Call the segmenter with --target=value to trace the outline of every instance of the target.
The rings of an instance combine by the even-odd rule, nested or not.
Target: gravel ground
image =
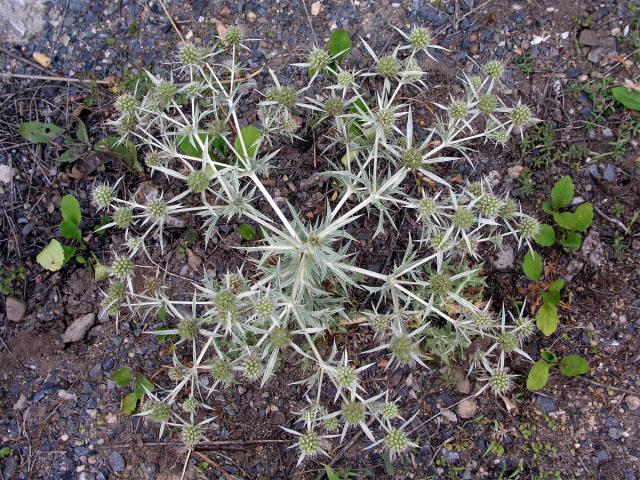
[[[108,379],[117,368],[128,366],[151,376],[170,360],[160,345],[143,334],[153,321],[126,319],[116,326],[99,314],[98,286],[87,269],[80,267],[48,275],[33,260],[59,223],[56,209],[62,195],[72,192],[80,199],[87,227],[99,221],[87,199],[94,181],[117,177],[122,172],[115,167],[78,180],[69,167],[56,167],[50,150],[24,144],[15,133],[17,123],[37,116],[69,126],[73,121],[69,111],[81,112],[93,140],[107,134],[103,122],[112,115],[110,87],[4,77],[0,87],[0,243],[2,278],[23,265],[26,279],[11,282],[12,291],[2,295],[4,311],[0,311],[1,371],[0,403],[1,446],[13,449],[1,462],[2,479],[179,479],[185,455],[172,441],[159,443],[154,425],[117,415],[124,391]],[[636,234],[624,238],[626,250],[616,259],[612,245],[617,230],[612,209],[617,202],[623,206],[622,222],[628,224],[640,205],[637,138],[630,140],[620,161],[592,154],[588,162],[569,157],[538,169],[531,161],[539,152],[524,154],[516,143],[502,153],[480,148],[476,175],[490,175],[499,191],[510,190],[522,200],[524,210],[537,214],[555,179],[572,174],[580,196],[594,203],[607,217],[596,217],[592,246],[573,256],[555,254],[551,262],[559,274],[571,277],[559,332],[552,338],[535,337],[526,351],[553,348],[557,354],[579,353],[588,358],[593,371],[584,379],[553,378],[542,395],[519,389],[513,397],[515,411],[486,393],[460,409],[451,409],[418,431],[424,446],[403,465],[396,465],[395,478],[604,478],[632,480],[640,477],[639,418],[640,240]],[[433,30],[439,44],[449,49],[432,68],[433,81],[442,88],[460,68],[470,71],[475,64],[497,57],[511,64],[506,81],[514,96],[531,104],[539,118],[554,123],[559,149],[583,143],[593,152],[607,153],[630,117],[619,109],[605,116],[590,130],[585,123],[601,110],[590,93],[592,85],[638,78],[636,46],[623,30],[637,20],[626,1],[479,2],[471,0],[432,2],[325,1],[304,5],[300,1],[165,2],[183,37],[210,44],[220,25],[238,24],[257,40],[247,61],[250,70],[273,68],[284,81],[300,80],[289,64],[303,59],[311,41],[324,42],[333,28],[342,27],[381,51],[394,43],[394,26],[426,25]],[[120,85],[147,68],[172,61],[173,48],[180,40],[158,1],[51,0],[30,8],[32,36],[8,29],[0,51],[0,72],[107,80]],[[240,386],[215,398],[216,430],[228,446],[204,453],[219,466],[203,470],[201,457],[192,458],[185,478],[316,478],[322,466],[314,463],[298,471],[285,443],[253,443],[249,440],[285,440],[278,426],[289,422],[298,406],[288,402],[302,393],[281,381],[269,390]],[[437,369],[391,375],[383,381],[418,405],[422,421],[461,400],[476,387],[459,380],[454,388],[447,386]],[[489,268],[497,299],[528,292],[513,254]],[[386,473],[381,455],[363,456],[355,445],[336,465],[353,469],[366,478],[380,478]],[[310,208],[324,199],[302,189],[306,167],[294,163],[286,173],[295,189],[283,186],[283,194]],[[189,279],[201,275],[187,266],[187,251],[178,248],[183,236],[173,235],[171,264]],[[231,247],[240,241],[229,226],[216,250],[230,266],[238,262]],[[61,339],[66,327],[83,317],[87,327],[80,341],[64,345]],[[530,169],[538,186],[530,197],[520,194],[521,166]],[[117,238],[93,237],[91,249],[106,259]],[[34,52],[47,56],[52,63],[45,67],[34,60]],[[196,244],[191,252],[207,262],[208,253]],[[266,72],[255,76],[258,89],[265,83]],[[208,265],[223,272],[227,265]]]

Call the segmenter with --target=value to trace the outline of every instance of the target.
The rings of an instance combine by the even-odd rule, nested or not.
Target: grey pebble
[[[108,460],[109,464],[114,472],[122,472],[125,468],[125,460],[118,452],[114,451],[109,455]]]

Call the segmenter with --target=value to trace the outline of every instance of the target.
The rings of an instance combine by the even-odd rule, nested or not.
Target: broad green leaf
[[[52,239],[46,247],[37,255],[36,260],[38,264],[47,270],[56,272],[61,269],[65,262],[65,253],[62,246],[58,240]]]
[[[549,371],[550,365],[544,360],[537,360],[531,368],[528,375],[527,380],[527,389],[531,391],[535,391],[541,389],[547,384],[549,375]]]
[[[640,91],[635,90],[627,88],[623,86],[619,86],[611,89],[611,93],[616,100],[626,108],[632,110],[640,111]]]
[[[544,303],[553,305],[557,306],[560,302],[561,298],[559,292],[553,292],[547,291],[542,294],[542,298]]]
[[[166,323],[167,310],[165,305],[163,305],[163,306],[159,308],[157,314],[159,319],[164,323]]]
[[[530,280],[535,281],[539,281],[542,274],[543,268],[543,264],[542,257],[537,253],[533,251],[528,251],[523,260],[522,267],[524,273]]]
[[[119,386],[129,386],[133,378],[130,368],[124,367],[115,371],[111,376],[111,380],[115,382]]]
[[[535,242],[541,246],[546,247],[552,246],[555,242],[555,232],[552,226],[547,224],[541,224],[537,234],[536,234],[534,238]]]
[[[245,149],[249,158],[253,158],[257,150],[259,144],[259,140],[261,135],[259,130],[255,127],[251,125],[246,125],[248,126],[242,127],[234,142],[234,148],[237,153],[243,157],[245,157]]]
[[[536,323],[537,327],[545,336],[549,336],[556,331],[559,321],[557,313],[557,309],[555,305],[545,303],[538,311],[536,315]]]
[[[542,208],[544,212],[550,215],[553,215],[554,212],[554,208],[551,202],[544,202]]]
[[[134,388],[134,392],[140,400],[145,393],[145,387],[148,391],[153,392],[155,387],[147,378],[137,373]]]
[[[127,168],[127,169],[133,173],[139,173],[143,171],[143,167],[138,160],[136,147],[131,141],[127,140],[120,143],[118,137],[109,136],[99,141],[96,145],[96,150],[101,151],[108,151],[120,157]]]
[[[18,130],[19,133],[23,138],[29,142],[37,144],[50,144],[54,138],[60,135],[63,131],[63,129],[52,123],[35,122],[24,122],[19,125]]]
[[[1,449],[0,450],[0,459],[3,458],[8,457],[11,453],[12,452],[12,448],[10,447],[5,447]]]
[[[551,352],[549,351],[541,351],[540,353],[540,357],[549,363],[556,363],[557,361],[557,356]]]
[[[190,135],[184,135],[179,138],[179,147],[182,152],[186,155],[200,159],[204,158],[203,157],[203,151],[196,139],[191,137]],[[200,133],[199,137],[203,145],[206,145],[207,140],[208,136],[204,133]],[[209,150],[211,143],[211,139],[209,139],[209,145],[207,146]]]
[[[558,241],[565,251],[572,252],[579,250],[582,242],[582,234],[572,231],[567,231]]]
[[[59,226],[59,230],[62,237],[68,239],[72,240],[76,240],[80,242],[82,241],[81,232],[77,226],[72,222],[67,220],[63,220]]]
[[[586,231],[591,226],[593,219],[593,209],[591,203],[583,203],[573,213],[569,212],[556,212],[554,215],[555,222],[561,227],[570,230],[580,232]]]
[[[552,282],[550,283],[548,287],[548,291],[553,292],[559,292],[561,291],[565,284],[565,280],[563,279],[559,279]]]
[[[135,393],[129,393],[121,400],[120,411],[121,415],[131,416],[135,411],[137,406],[138,398]]]
[[[251,225],[244,223],[238,226],[238,232],[243,239],[249,241],[254,239],[256,234],[256,233],[254,229]]]
[[[64,264],[67,264],[71,258],[75,255],[77,249],[74,246],[62,245],[61,244],[64,255]]]
[[[71,163],[75,163],[79,159],[82,154],[83,150],[81,147],[76,146],[72,146],[65,151],[56,158],[55,162],[58,167],[63,164]]]
[[[72,195],[65,195],[62,199],[59,206],[61,214],[64,220],[72,223],[76,226],[80,224],[81,218],[81,212],[80,205],[77,199]]]
[[[325,465],[325,472],[327,476],[327,480],[340,480],[339,476],[329,465]]]
[[[551,198],[553,206],[557,209],[570,205],[574,195],[574,184],[570,176],[564,176],[557,182],[556,182],[551,191]]]
[[[90,145],[90,143],[87,129],[85,124],[80,118],[76,117],[76,136],[79,141],[87,145]]]
[[[327,45],[328,50],[332,57],[336,56],[335,63],[341,63],[351,51],[352,46],[352,42],[348,33],[346,30],[339,28],[334,30],[331,35]]]
[[[568,377],[573,377],[584,374],[588,373],[589,369],[589,365],[587,361],[582,357],[578,355],[569,355],[562,358],[559,368],[564,375]]]
[[[79,255],[75,257],[75,260],[80,264],[85,265],[87,261],[86,260],[84,256]]]

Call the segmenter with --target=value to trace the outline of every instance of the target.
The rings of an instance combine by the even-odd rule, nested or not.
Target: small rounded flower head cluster
[[[520,223],[519,227],[519,231],[522,236],[527,239],[533,238],[538,232],[540,228],[539,222],[535,219],[527,216],[528,217],[523,217]]]
[[[153,199],[148,202],[146,206],[146,212],[148,216],[152,219],[156,221],[161,221],[166,219],[167,213],[167,206],[165,202],[161,199]]]
[[[336,417],[326,418],[322,423],[322,426],[325,431],[329,433],[332,433],[338,430],[339,425],[338,420]]]
[[[344,420],[346,424],[351,425],[356,425],[363,421],[365,417],[365,406],[361,402],[355,401],[351,401],[344,404],[341,410],[342,415]]]
[[[338,73],[336,77],[337,85],[342,88],[348,88],[352,86],[353,84],[353,76],[350,72],[345,70]]]
[[[430,197],[426,197],[419,201],[418,206],[418,212],[420,216],[424,219],[428,218],[431,215],[435,212],[437,205],[435,200]]]
[[[202,48],[190,43],[186,43],[179,51],[179,58],[181,63],[186,66],[201,66],[206,55],[206,49]]]
[[[254,356],[249,356],[246,360],[244,364],[244,374],[248,379],[253,380],[257,379],[261,375],[262,371],[262,365],[258,357]]]
[[[478,201],[477,205],[479,210],[481,214],[487,217],[493,217],[497,215],[499,211],[501,206],[501,202],[496,196],[489,194],[484,194]]]
[[[156,167],[162,166],[165,164],[165,160],[159,152],[149,151],[145,156],[144,160],[146,165],[151,168]]]
[[[514,107],[511,111],[511,120],[514,126],[523,126],[527,124],[532,118],[532,113],[530,109],[527,105],[521,104]]]
[[[395,453],[400,453],[407,449],[408,445],[408,440],[405,434],[402,430],[398,429],[391,429],[386,436],[384,441],[386,446],[390,452]]]
[[[159,423],[163,423],[169,421],[171,415],[171,411],[170,407],[163,402],[155,401],[150,404],[147,408],[150,412],[150,418],[155,421]]]
[[[452,119],[456,120],[460,120],[466,118],[469,113],[469,108],[466,102],[462,101],[455,101],[451,103],[448,109],[449,115]]]
[[[519,346],[519,342],[518,338],[514,333],[510,332],[502,332],[498,337],[498,343],[502,351],[506,353],[510,353],[516,350]]]
[[[209,185],[209,179],[207,175],[204,171],[200,170],[193,170],[187,177],[186,183],[190,190],[197,194],[202,193],[206,190]]]
[[[525,339],[529,338],[534,335],[535,331],[535,325],[533,321],[529,318],[525,317],[519,317],[515,323],[517,336],[521,339]]]
[[[115,109],[120,113],[126,115],[130,115],[134,114],[137,106],[137,102],[134,96],[130,94],[125,93],[118,97],[115,103]]]
[[[478,108],[482,114],[488,115],[492,113],[497,109],[498,103],[496,97],[489,94],[481,96],[478,100]]]
[[[106,185],[97,185],[92,192],[92,201],[99,211],[100,210],[108,208],[111,204],[114,198],[114,194],[113,190],[110,186]]]
[[[452,215],[451,220],[454,226],[462,230],[469,230],[474,223],[474,219],[473,212],[469,208],[461,207],[456,210]]]
[[[241,43],[243,39],[243,35],[241,29],[236,26],[230,26],[224,34],[223,41],[226,46],[233,47],[238,47]]]
[[[395,57],[391,56],[385,56],[380,58],[377,64],[376,69],[378,74],[385,78],[389,78],[397,76],[400,69],[400,66],[398,61]]]
[[[335,96],[331,96],[325,101],[324,105],[324,109],[327,114],[334,117],[344,114],[344,105],[341,99]]]
[[[386,132],[384,133],[390,132],[393,126],[394,122],[394,117],[392,112],[388,110],[382,110],[375,114],[375,121],[378,126]]]
[[[402,365],[406,365],[410,363],[413,359],[412,355],[413,351],[413,345],[410,338],[404,335],[399,335],[393,337],[390,343],[390,351],[394,354],[398,361]]]
[[[168,376],[171,380],[175,382],[179,382],[183,380],[188,374],[188,369],[182,366],[178,365],[178,366],[171,367],[168,371]]]
[[[266,92],[266,96],[267,100],[277,103],[283,107],[291,109],[295,106],[297,99],[297,92],[294,87],[287,86],[283,86],[280,88],[271,88]]]
[[[390,420],[394,418],[398,415],[398,406],[393,402],[384,403],[380,409],[380,414],[383,420]]]
[[[485,72],[489,77],[494,79],[498,79],[502,77],[504,73],[504,65],[500,61],[496,60],[492,60],[487,63],[484,68]]]
[[[370,318],[369,323],[370,326],[375,333],[384,333],[388,329],[390,322],[389,317],[385,315],[375,315]]]
[[[474,325],[478,330],[483,331],[488,330],[494,326],[494,321],[493,317],[489,312],[485,311],[479,311],[473,315],[472,320]]]
[[[292,340],[291,335],[289,331],[286,327],[278,327],[273,329],[270,335],[270,339],[272,344],[277,348],[283,349],[289,346]]]
[[[177,327],[178,333],[181,339],[185,340],[190,341],[194,340],[197,336],[199,332],[199,327],[198,323],[196,319],[184,319],[179,323]]]
[[[119,256],[114,259],[111,266],[111,271],[114,276],[119,279],[126,279],[132,276],[134,270],[134,266],[133,262],[129,257]]]
[[[235,379],[231,363],[227,359],[221,358],[217,358],[212,361],[210,373],[213,379],[218,381],[225,388],[229,387],[234,383]]]
[[[194,413],[197,409],[199,405],[199,402],[195,399],[193,397],[189,397],[184,401],[182,406],[183,410],[187,413]]]
[[[311,70],[315,72],[319,72],[325,69],[330,65],[331,61],[331,55],[326,49],[322,48],[314,48],[311,52],[308,59],[309,66]]]
[[[170,81],[162,80],[155,87],[153,93],[155,98],[160,106],[165,106],[171,102],[174,99],[178,92],[178,87],[174,83]]]
[[[450,279],[447,275],[441,274],[435,274],[431,276],[429,281],[430,285],[429,289],[432,293],[436,295],[443,296],[447,295],[452,289],[452,283]]]
[[[114,282],[109,285],[106,296],[102,302],[101,307],[105,310],[108,315],[113,316],[117,315],[120,311],[122,302],[126,299],[126,289],[124,284],[118,282]]]
[[[515,201],[511,199],[508,199],[502,203],[500,209],[499,213],[500,217],[506,220],[512,219],[518,211],[518,207]]]
[[[119,208],[114,212],[113,217],[113,221],[119,228],[124,229],[128,228],[131,224],[133,218],[132,209],[124,207],[123,208]]]
[[[349,388],[353,386],[357,379],[357,374],[356,370],[347,366],[337,367],[336,376],[337,384],[341,387],[345,388]]]
[[[422,27],[415,27],[411,32],[409,36],[409,42],[415,50],[423,50],[431,45],[432,39],[430,32],[426,28]]]
[[[272,301],[267,298],[264,298],[257,301],[255,307],[255,312],[258,317],[263,320],[269,318],[273,314],[274,310],[274,306]]]
[[[217,292],[214,298],[214,305],[218,313],[224,314],[229,313],[235,310],[235,296],[228,290],[222,290]]]
[[[181,437],[183,442],[187,447],[192,448],[198,444],[201,439],[203,434],[202,429],[199,425],[184,425],[182,431]]]
[[[511,376],[508,374],[506,369],[495,369],[490,375],[489,384],[494,393],[499,394],[503,394],[507,393],[511,390],[513,386],[513,382]]]
[[[419,149],[415,148],[409,148],[402,153],[401,161],[404,166],[411,170],[419,170],[422,166],[422,155]]]
[[[321,444],[321,440],[318,434],[312,431],[308,431],[299,436],[299,448],[301,453],[306,457],[314,458],[320,451]]]

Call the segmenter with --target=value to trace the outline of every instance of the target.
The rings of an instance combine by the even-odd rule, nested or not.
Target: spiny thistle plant
[[[496,313],[485,295],[481,260],[513,238],[519,246],[535,237],[540,223],[525,214],[507,194],[494,192],[486,180],[453,185],[442,176],[444,169],[466,162],[473,167],[474,146],[489,142],[498,148],[532,119],[532,111],[522,103],[511,104],[502,98],[503,64],[492,60],[472,76],[462,75],[463,94],[433,100],[434,114],[422,128],[416,129],[416,105],[409,99],[430,94],[426,62],[438,48],[428,30],[418,27],[407,33],[398,30],[402,42],[389,53],[378,55],[363,39],[364,55],[371,58],[367,70],[352,70],[343,63],[351,45],[312,48],[307,61],[295,65],[308,69],[309,83],[297,86],[283,85],[272,71],[273,86],[266,88],[256,106],[258,124],[244,125],[239,116],[241,104],[250,108],[241,54],[252,40],[245,40],[241,30],[233,26],[213,48],[184,44],[177,53],[177,65],[167,77],[149,75],[153,87],[145,94],[125,94],[116,101],[118,117],[112,122],[122,141],[133,141],[144,154],[149,173],[167,177],[177,195],[142,190],[128,195],[119,184],[97,186],[92,197],[97,208],[113,216],[106,228],[122,229],[125,242],[111,263],[110,285],[105,289],[104,310],[117,318],[124,307],[144,315],[161,312],[174,326],[150,333],[177,336],[171,365],[140,414],[162,424],[179,428],[188,449],[208,438],[212,393],[246,381],[267,385],[286,361],[298,358],[309,376],[301,381],[313,398],[302,416],[300,429],[284,429],[294,436],[300,461],[327,455],[355,431],[362,431],[372,447],[385,449],[393,456],[420,447],[410,436],[409,423],[390,391],[367,392],[366,371],[380,368],[381,355],[386,369],[428,368],[429,361],[459,358],[477,337],[488,338],[488,349],[471,354],[471,370],[497,394],[507,393],[514,383],[507,364],[514,354],[527,358],[521,344],[532,332],[531,321],[519,315],[517,319],[503,309]],[[205,277],[188,292],[171,296],[171,289],[148,272],[159,269],[153,246],[164,248],[164,228],[192,214],[201,221],[206,248],[220,222],[250,222],[263,232],[262,238],[244,249],[249,266],[219,278]],[[282,206],[265,185],[264,178],[274,171],[280,145],[305,135],[304,128],[311,128],[321,136],[321,157],[331,167],[322,174],[334,180],[336,195],[317,219],[307,221],[293,205]],[[366,266],[351,232],[367,217],[376,219],[373,238],[392,230],[404,236],[405,254],[382,271]],[[370,348],[360,351],[321,348],[336,319],[348,320],[355,310],[367,320],[358,326],[370,335]],[[412,238],[397,221],[405,215],[420,226]],[[354,298],[358,290],[368,294],[365,307]],[[361,356],[375,359],[362,367]]]

